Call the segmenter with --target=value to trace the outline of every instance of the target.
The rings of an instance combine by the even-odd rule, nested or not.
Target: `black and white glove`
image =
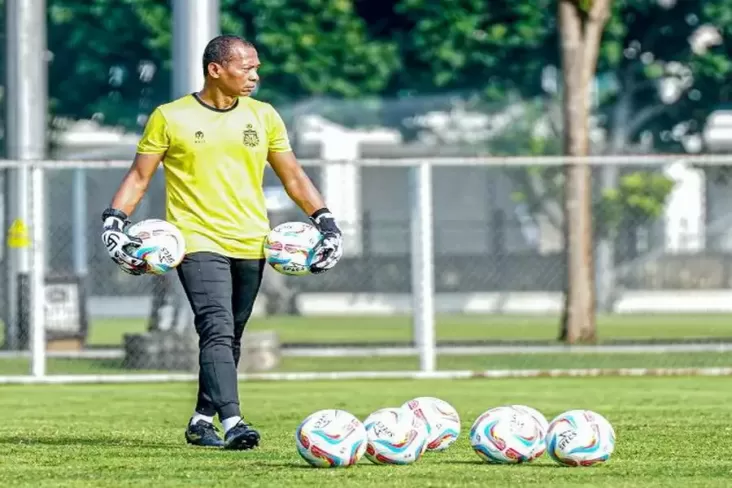
[[[132,275],[143,275],[146,271],[146,262],[131,255],[127,252],[131,248],[139,247],[142,243],[140,239],[130,236],[124,232],[124,228],[129,224],[128,216],[123,212],[112,208],[108,208],[102,213],[103,227],[102,240],[111,259],[125,272]]]
[[[342,235],[341,231],[337,225],[333,216],[327,208],[322,208],[311,215],[310,220],[317,229],[323,236],[315,251],[315,260],[311,263],[310,271],[314,274],[322,273],[334,267],[343,255],[342,244]]]

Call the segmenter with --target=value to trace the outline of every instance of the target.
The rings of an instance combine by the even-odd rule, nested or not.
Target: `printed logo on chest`
[[[248,147],[256,147],[259,145],[260,141],[257,131],[254,128],[252,124],[247,124],[246,128],[243,132],[243,144]]]

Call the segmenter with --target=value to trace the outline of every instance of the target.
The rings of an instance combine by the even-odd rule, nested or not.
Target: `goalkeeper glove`
[[[334,218],[330,211],[325,207],[316,211],[310,216],[310,220],[317,229],[323,236],[315,250],[315,261],[311,264],[310,269],[313,274],[318,274],[333,268],[342,256],[342,235],[340,230],[336,223]]]
[[[102,213],[103,227],[102,240],[111,259],[125,272],[132,275],[140,275],[146,273],[146,262],[129,254],[129,249],[138,247],[143,243],[140,239],[130,236],[124,232],[125,226],[129,224],[128,216],[123,212],[112,208],[108,208]]]

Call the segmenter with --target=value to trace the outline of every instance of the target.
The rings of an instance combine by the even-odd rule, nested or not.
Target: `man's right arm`
[[[145,273],[145,262],[130,254],[130,247],[139,247],[142,241],[126,234],[125,228],[129,223],[129,217],[133,212],[144,195],[159,165],[163,159],[168,148],[170,139],[166,120],[160,109],[156,109],[149,119],[142,137],[138,145],[136,156],[130,168],[112,199],[110,205],[102,214],[103,228],[102,239],[112,260],[120,266],[124,271],[136,275]]]
[[[159,165],[164,158],[170,144],[170,139],[167,121],[160,108],[156,108],[149,117],[142,136],[137,147],[137,153],[130,169],[124,178],[118,190],[111,201],[110,208],[123,212],[126,216],[130,216],[145,193]]]
[[[111,259],[126,272],[133,275],[145,274],[146,266],[144,261],[134,256],[131,249],[141,246],[141,240],[126,233],[125,228],[129,223],[128,216],[132,213],[144,194],[163,156],[159,155],[138,153],[130,169],[124,178],[109,207],[102,214],[103,227],[102,240]]]
[[[137,153],[130,169],[122,181],[116,193],[112,199],[110,207],[123,212],[128,216],[132,214],[137,205],[144,195],[156,171],[165,154],[145,154]]]

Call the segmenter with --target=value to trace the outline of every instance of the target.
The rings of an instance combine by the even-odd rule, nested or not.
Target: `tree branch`
[[[605,25],[609,17],[611,0],[594,0],[586,21],[584,38],[583,63],[583,70],[582,77],[584,83],[590,83],[595,74],[600,43],[603,33]]]
[[[610,13],[610,5],[613,0],[593,0],[591,8],[588,13],[588,18],[591,22],[596,23],[600,25],[600,31],[601,33],[609,17]]]
[[[550,130],[555,137],[560,138],[562,137],[562,116],[561,105],[550,99],[545,99],[543,102],[543,110],[546,115]]]
[[[657,81],[656,79],[647,79],[641,82],[634,82],[633,85],[632,94],[635,94],[643,90],[650,88],[654,88]]]
[[[547,194],[542,176],[527,170],[526,175],[527,179],[526,183],[528,188],[527,197],[531,199],[531,204],[541,209],[542,213],[546,216],[549,221],[557,230],[561,230],[563,225],[563,212],[559,203]]]
[[[618,93],[610,114],[609,135],[609,145],[605,148],[613,154],[621,153],[626,150],[629,134],[627,125],[632,111],[633,103],[633,93],[635,85],[635,79],[631,69],[625,69],[621,76],[623,87]]]
[[[548,114],[551,129],[554,134],[557,138],[561,138],[563,133],[561,118],[562,116],[560,107],[553,107]]]
[[[538,172],[526,169],[522,169],[515,171],[507,171],[506,173],[511,180],[520,188],[526,204],[529,208],[529,212],[534,220],[540,215],[546,217],[550,225],[560,231],[563,227],[563,211],[556,193],[552,179],[550,174],[543,170]]]
[[[626,130],[629,137],[632,137],[646,125],[649,121],[667,111],[671,106],[661,103],[657,104],[647,106],[640,110],[629,124]]]

